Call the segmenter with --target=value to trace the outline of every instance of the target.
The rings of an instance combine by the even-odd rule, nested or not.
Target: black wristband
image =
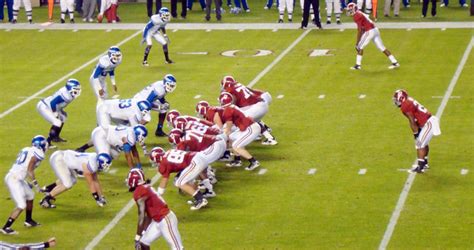
[[[50,246],[49,242],[44,242],[44,248],[49,248]]]
[[[95,193],[92,193],[92,195],[96,201],[100,199],[99,194],[98,196],[97,192],[93,192]]]

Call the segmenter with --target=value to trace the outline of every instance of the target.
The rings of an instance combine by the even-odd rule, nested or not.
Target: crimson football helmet
[[[182,134],[183,134],[181,130],[177,128],[176,128],[174,129],[173,129],[169,132],[168,139],[171,144],[176,145],[180,143],[181,142],[181,138]]]
[[[132,168],[129,172],[127,178],[127,184],[129,188],[129,191],[132,192],[135,190],[138,185],[145,183],[145,178],[144,174],[142,170],[137,168]]]
[[[353,2],[352,2],[348,4],[346,8],[347,12],[346,13],[351,16],[355,14],[358,9],[357,4]]]
[[[402,103],[406,100],[407,100],[408,96],[407,92],[405,90],[399,89],[400,90],[396,90],[393,96],[393,100],[394,104],[398,107],[400,107]]]
[[[234,77],[229,75],[227,76],[225,76],[221,81],[221,88],[224,89],[236,83],[237,83]]]
[[[186,130],[185,129],[185,127],[188,121],[185,117],[184,117],[181,116],[176,118],[174,124],[174,128],[176,128],[182,131]]]
[[[221,106],[223,107],[227,106],[234,103],[234,98],[231,93],[226,92],[222,92],[219,97],[219,101]]]
[[[196,106],[196,111],[199,117],[205,117],[210,106],[208,102],[206,101],[199,101]]]
[[[155,147],[150,151],[150,155],[149,156],[152,161],[158,164],[160,163],[162,159],[165,154],[165,152],[163,148],[159,147]]]
[[[180,114],[179,111],[175,110],[170,110],[172,111],[169,111],[166,117],[167,122],[169,127],[172,128],[174,127],[174,122],[177,117],[181,115]]]

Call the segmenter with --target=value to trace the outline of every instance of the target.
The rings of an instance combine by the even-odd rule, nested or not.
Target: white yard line
[[[311,168],[310,170],[309,168],[308,175],[314,175],[317,171],[317,169],[315,168]]]
[[[4,118],[6,116],[17,109],[21,107],[45,92],[54,87],[58,84],[60,83],[64,83],[66,79],[92,64],[97,62],[97,60],[105,53],[103,53],[92,59],[75,69],[65,75],[37,92],[14,106],[5,111],[0,114],[0,119]],[[132,39],[136,36],[142,32],[140,31],[135,32],[135,33],[118,43],[117,46],[120,46],[124,44]],[[83,83],[84,86],[87,83]]]
[[[128,212],[134,205],[134,202],[132,198],[125,206],[122,210],[120,210],[110,223],[106,225],[106,227],[86,246],[85,250],[90,250],[94,248],[118,223]],[[261,72],[257,76],[251,83],[251,86],[255,85],[261,77],[262,77],[272,68],[295,46],[308,34],[310,30],[307,30],[301,35],[286,49],[268,66]],[[151,185],[156,183],[160,177],[158,174],[153,177]],[[267,169],[260,169],[258,173],[260,175],[267,173]]]
[[[409,174],[406,181],[390,220],[378,249],[382,250],[386,249],[389,243],[407,198],[416,176],[416,174]],[[474,37],[472,37],[453,76],[447,89],[444,95],[444,97],[437,111],[436,116],[440,119],[449,100],[455,86],[468,59],[470,53],[474,45]]]

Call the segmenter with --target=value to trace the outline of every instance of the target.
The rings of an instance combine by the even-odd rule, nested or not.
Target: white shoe
[[[468,8],[470,6],[466,3],[461,6],[461,7]]]
[[[191,208],[190,209],[194,211],[194,210],[198,210],[202,208],[203,207],[205,207],[208,203],[207,199],[204,198],[199,202],[196,201],[192,203],[195,205],[191,206]]]
[[[260,165],[261,164],[257,161],[254,162],[250,164],[250,165],[245,168],[245,170],[250,171],[251,171],[259,167]]]
[[[361,66],[356,64],[357,65],[355,65],[349,68],[352,70],[360,70],[363,68]]]
[[[445,4],[443,3],[441,3],[439,7],[442,7],[440,8],[445,7]]]
[[[274,139],[267,139],[261,142],[263,143],[260,144],[265,145],[269,145],[274,146],[272,145],[276,145],[279,143]]]
[[[393,63],[387,68],[392,69],[399,68],[400,66],[401,65],[397,62],[395,63]]]
[[[206,198],[212,198],[217,196],[215,192],[213,191],[206,190],[203,194],[203,197]]]

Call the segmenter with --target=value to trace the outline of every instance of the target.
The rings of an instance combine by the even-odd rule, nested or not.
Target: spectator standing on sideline
[[[302,29],[307,29],[310,13],[310,6],[311,6],[314,12],[314,23],[319,29],[323,29],[322,28],[320,20],[319,5],[319,0],[304,0],[303,14],[303,18],[301,26]]]
[[[118,5],[118,0],[102,0],[101,2],[100,11],[97,18],[99,23],[101,23],[103,19],[104,15],[106,18],[108,23],[115,23],[120,21],[120,19],[117,13]]]
[[[267,0],[266,5],[265,3],[264,9],[267,10],[271,9],[271,8],[273,5],[273,0]],[[278,9],[279,6],[279,0],[276,0],[276,5]]]
[[[3,22],[4,16],[4,7],[5,3],[7,5],[8,17],[8,22],[12,22],[13,18],[13,0],[1,0],[1,3],[0,22]]]
[[[447,7],[449,3],[449,0],[441,0],[440,8],[441,7]],[[467,5],[466,0],[459,0],[460,7],[464,7],[466,8],[468,7],[468,3]]]
[[[288,22],[292,22],[293,13],[294,1],[295,0],[282,0],[278,7],[279,11],[279,18],[278,23],[283,23],[285,8],[287,9],[288,18]]]
[[[243,8],[245,12],[250,12],[249,6],[248,5],[247,0],[234,0],[235,7],[236,7],[238,11],[236,12],[239,13],[241,9],[242,8]]]
[[[154,14],[157,14],[158,14],[160,9],[161,9],[162,5],[162,0],[154,0],[156,1],[155,6],[156,4],[156,9],[155,13],[153,13],[153,0],[147,0],[147,13],[148,17],[150,17]]]
[[[212,5],[212,1],[214,1],[214,3],[216,7],[216,19],[219,21],[221,21],[221,0],[210,0],[206,0],[206,14],[205,18],[207,22],[208,21],[210,20],[210,16]]]
[[[314,23],[314,11],[312,7],[310,9],[310,16],[313,23]],[[301,10],[302,15],[303,15],[304,7],[304,0],[300,0],[300,4]]]
[[[83,15],[82,15],[84,23],[85,22],[93,22],[93,18],[96,6],[96,0],[83,0],[83,5],[82,9]]]
[[[54,4],[54,0],[48,0],[48,21],[51,22],[53,21],[53,16]]]
[[[76,0],[74,1],[75,5],[75,9],[78,14],[81,15],[83,14],[82,5],[83,7],[83,0]]]
[[[187,0],[187,8],[188,10],[192,10],[193,2],[193,0]],[[205,0],[199,0],[200,5],[202,10],[205,10],[206,6]]]
[[[72,23],[74,23],[74,0],[60,0],[61,18],[61,23],[65,23],[66,12],[67,13],[69,13],[70,21]]]
[[[431,1],[432,6],[431,10],[431,14],[434,18],[436,15],[436,0],[423,0],[422,13],[422,18],[425,18],[426,16],[429,3]]]
[[[400,6],[400,0],[385,0],[384,12],[384,16],[387,17],[389,17],[390,13],[390,9],[393,1],[393,8],[394,16],[397,17],[399,16]]]
[[[326,0],[327,18],[326,24],[331,24],[331,17],[333,12],[334,12],[336,19],[337,24],[341,24],[340,18],[342,11],[341,4],[341,0]],[[398,0],[394,0],[396,1]]]
[[[405,8],[410,8],[410,0],[402,0],[402,4],[403,4]]]
[[[14,0],[13,5],[13,18],[12,22],[13,24],[17,23],[17,19],[19,11],[21,5],[21,1],[23,1],[24,8],[27,16],[28,21],[31,25],[32,21],[32,11],[31,0]]]
[[[171,15],[173,18],[177,18],[177,5],[178,1],[180,1],[182,6],[181,15],[180,13],[181,18],[185,19],[187,14],[187,6],[186,0],[171,0]]]

